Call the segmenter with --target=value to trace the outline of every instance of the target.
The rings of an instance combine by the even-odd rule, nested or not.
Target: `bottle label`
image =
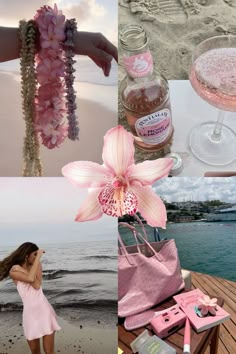
[[[152,145],[160,144],[166,140],[170,133],[171,125],[171,113],[169,109],[165,109],[158,111],[143,117],[137,120],[135,124],[135,127],[137,134],[142,140],[145,143]]]
[[[150,72],[153,70],[153,60],[150,51],[148,51],[148,52],[128,57],[124,57],[123,60],[125,68],[128,73],[131,77],[136,78],[145,76]]]

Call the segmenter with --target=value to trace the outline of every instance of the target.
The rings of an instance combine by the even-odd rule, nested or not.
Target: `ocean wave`
[[[117,300],[106,300],[102,299],[94,300],[89,300],[85,299],[80,301],[68,303],[55,303],[51,302],[51,303],[55,309],[67,309],[65,308],[75,309],[84,308],[82,309],[92,310],[96,308],[96,310],[99,310],[106,309],[109,311],[117,311]],[[22,311],[23,307],[24,306],[20,303],[6,303],[4,304],[0,304],[0,312],[7,312]]]
[[[65,275],[70,274],[85,274],[94,273],[115,274],[118,272],[114,270],[96,269],[82,269],[80,270],[74,270],[76,271],[68,270],[44,270],[43,272],[43,276],[44,280],[48,280],[61,278]]]

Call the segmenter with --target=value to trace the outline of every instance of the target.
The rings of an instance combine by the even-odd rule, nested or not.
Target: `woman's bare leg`
[[[43,339],[43,343],[44,353],[47,354],[56,354],[54,348],[54,343],[55,331],[53,334],[44,336]]]
[[[32,354],[41,354],[40,347],[40,339],[36,339],[29,341],[29,340],[27,341],[30,348]]]

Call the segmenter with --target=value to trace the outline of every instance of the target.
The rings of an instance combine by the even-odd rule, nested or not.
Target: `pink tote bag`
[[[184,283],[181,272],[177,249],[174,240],[163,241],[154,243],[157,250],[139,233],[137,233],[134,227],[127,224],[122,223],[123,226],[127,226],[131,230],[137,245],[126,247],[119,234],[118,237],[120,245],[118,257],[118,317],[124,317],[131,316],[143,312],[166,299],[184,288]],[[137,241],[138,237],[144,243],[140,246]]]

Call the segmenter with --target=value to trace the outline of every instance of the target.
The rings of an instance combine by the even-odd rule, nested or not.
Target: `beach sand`
[[[236,0],[148,0],[144,1],[140,0],[119,0],[119,26],[121,27],[126,24],[131,23],[141,24],[144,28],[148,35],[150,40],[149,44],[158,70],[168,79],[188,79],[188,75],[192,52],[196,45],[205,39],[213,36],[225,34],[231,34],[236,35],[236,24],[235,20],[236,4]],[[120,67],[120,74],[122,74]]]
[[[152,53],[156,69],[169,80],[188,80],[189,71],[191,63],[192,52],[197,45],[202,41],[210,37],[219,35],[228,34],[236,35],[236,24],[235,20],[236,8],[236,0],[129,0],[119,0],[119,25],[120,29],[127,24],[138,24],[143,26],[149,38],[149,46]],[[138,162],[148,159],[150,160],[165,156],[172,151],[173,139],[164,149],[156,152],[146,152],[141,150],[136,147],[135,152],[135,160]],[[119,103],[118,122],[130,131],[123,109],[122,105],[119,98]],[[119,84],[125,75],[125,71],[122,64],[122,51],[119,45]],[[173,123],[175,117],[173,115]],[[176,135],[174,133],[174,140]]]
[[[114,86],[104,86],[85,83],[76,83],[75,88],[78,96],[77,103],[80,128],[80,141],[73,142],[67,139],[59,149],[49,150],[43,147],[41,149],[41,157],[43,165],[44,176],[61,176],[61,168],[67,163],[78,160],[90,160],[98,163],[102,163],[102,156],[103,138],[108,129],[117,125],[117,88]],[[19,75],[5,72],[0,72],[0,97],[1,107],[0,120],[1,124],[0,135],[0,149],[1,153],[0,164],[0,176],[21,176],[22,168],[22,151],[25,125],[22,116]]]
[[[109,354],[117,352],[117,332],[116,328],[112,329],[103,328],[103,326],[98,324],[98,327],[94,328],[86,327],[82,324],[78,325],[71,324],[59,316],[58,321],[62,329],[56,333],[56,353],[67,354],[75,354],[79,353],[83,354]],[[23,334],[22,326],[20,325],[21,321],[21,313],[0,313],[0,354],[26,354],[30,353],[27,343]]]

